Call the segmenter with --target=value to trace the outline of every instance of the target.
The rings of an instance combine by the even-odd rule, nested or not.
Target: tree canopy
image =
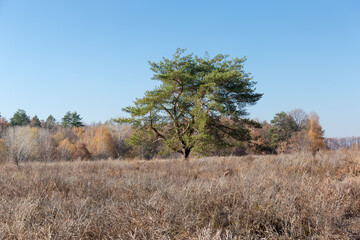
[[[28,125],[30,122],[30,117],[28,116],[24,110],[20,109],[15,112],[13,116],[10,120],[10,125],[13,126],[21,126]]]
[[[41,122],[39,118],[38,118],[36,114],[30,121],[30,126],[33,127],[41,127]]]
[[[246,107],[254,104],[262,97],[261,93],[256,93],[255,84],[250,74],[245,72],[243,65],[247,58],[239,58],[229,59],[228,55],[219,54],[213,58],[206,56],[202,58],[191,54],[185,55],[184,50],[178,49],[171,59],[164,58],[159,62],[149,62],[154,75],[152,79],[160,81],[160,85],[153,90],[146,92],[144,97],[136,100],[133,105],[122,109],[132,116],[128,118],[120,118],[115,121],[130,123],[137,128],[139,132],[151,132],[161,139],[166,149],[182,153],[186,159],[192,150],[200,151],[212,144],[224,144],[237,143],[250,140],[250,135],[245,126],[255,126],[256,123],[243,117],[247,115]]]
[[[299,127],[293,117],[289,115],[284,112],[279,112],[281,113],[277,113],[271,121],[271,127],[269,130],[270,146],[274,148],[275,149],[279,143],[285,141],[289,140],[292,134],[293,133],[300,130]]]
[[[315,157],[317,151],[324,147],[324,136],[323,138],[324,132],[319,122],[319,116],[314,112],[310,113],[307,129],[308,127],[308,135],[310,140],[311,146],[311,151],[313,156]]]
[[[45,127],[50,129],[55,127],[56,123],[56,119],[51,115],[49,115],[46,120],[44,124]]]
[[[63,127],[80,127],[84,126],[82,122],[81,123],[82,118],[79,116],[81,115],[76,112],[72,112],[68,111],[64,116],[62,119],[62,123]]]

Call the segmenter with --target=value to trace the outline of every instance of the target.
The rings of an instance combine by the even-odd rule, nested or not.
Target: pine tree
[[[31,120],[30,122],[30,126],[33,127],[41,127],[41,122],[37,116],[36,114]]]
[[[268,131],[270,145],[273,149],[277,149],[279,145],[280,144],[284,142],[288,141],[293,133],[299,131],[299,128],[297,124],[293,118],[289,115],[284,112],[279,112],[281,113],[277,113],[271,121],[271,126]]]
[[[116,119],[120,122],[131,123],[139,131],[152,131],[163,144],[164,148],[181,153],[187,159],[192,151],[203,152],[209,148],[209,144],[222,145],[229,145],[228,139],[234,140],[236,144],[250,140],[250,134],[246,126],[256,124],[245,117],[247,114],[246,107],[255,104],[263,95],[255,92],[255,83],[249,74],[245,72],[243,64],[246,58],[240,58],[228,59],[227,55],[218,55],[213,58],[206,56],[202,58],[192,54],[184,55],[184,50],[178,49],[171,60],[164,58],[158,63],[150,62],[151,69],[154,73],[152,80],[160,80],[160,85],[153,90],[146,92],[144,97],[135,101],[134,105],[122,109],[132,117]]]
[[[16,112],[15,112],[13,116],[10,120],[10,125],[13,126],[21,126],[28,125],[30,122],[30,118],[26,113],[24,110],[20,109]]]
[[[54,128],[56,125],[56,119],[51,115],[49,115],[45,122],[44,127],[50,129]]]
[[[76,112],[71,113],[69,110],[64,116],[62,119],[62,123],[63,127],[80,127],[84,126],[82,122],[81,121],[82,119],[78,113]]]

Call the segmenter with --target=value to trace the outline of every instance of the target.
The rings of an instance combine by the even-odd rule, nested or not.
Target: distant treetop
[[[51,129],[51,128],[55,127],[56,123],[56,119],[51,115],[49,115],[44,124],[44,127],[47,128]]]
[[[38,118],[36,114],[31,120],[30,122],[30,126],[33,127],[41,127],[41,122],[39,118]]]
[[[20,109],[15,112],[13,116],[10,120],[10,125],[13,126],[21,126],[28,125],[30,122],[30,117],[28,116],[24,110]]]
[[[82,122],[81,123],[82,118],[79,116],[81,115],[76,112],[72,112],[68,111],[64,116],[62,119],[62,126],[65,127],[80,127],[84,126]]]

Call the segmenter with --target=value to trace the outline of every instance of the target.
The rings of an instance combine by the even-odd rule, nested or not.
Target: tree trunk
[[[191,150],[190,148],[186,148],[184,152],[185,161],[186,160],[190,159],[189,158],[189,157]]]

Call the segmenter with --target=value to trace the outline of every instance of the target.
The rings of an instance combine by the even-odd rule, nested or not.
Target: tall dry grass
[[[319,154],[315,159],[306,154],[271,156],[251,156],[236,158],[216,158],[194,159],[187,162],[182,160],[140,161],[135,162],[117,161],[44,163],[28,163],[20,164],[19,168],[10,164],[0,165],[0,239],[210,239],[360,239],[360,154],[357,150],[346,152],[330,152]]]

